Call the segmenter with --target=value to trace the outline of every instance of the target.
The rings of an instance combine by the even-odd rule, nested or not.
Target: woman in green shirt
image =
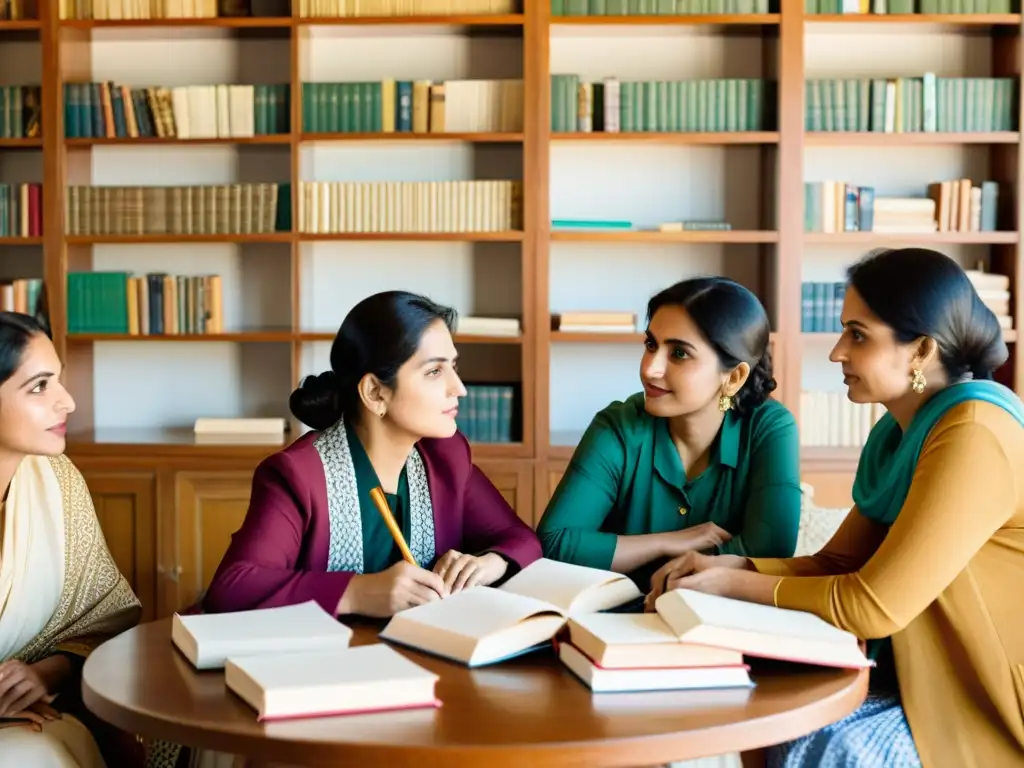
[[[668,559],[693,551],[761,557],[792,557],[797,539],[801,503],[798,432],[792,413],[768,396],[775,388],[769,346],[769,321],[763,306],[749,290],[724,277],[701,277],[680,282],[655,295],[648,304],[645,348],[639,369],[643,390],[598,412],[587,429],[537,528],[547,558],[629,574],[643,591],[649,590],[650,575]]]

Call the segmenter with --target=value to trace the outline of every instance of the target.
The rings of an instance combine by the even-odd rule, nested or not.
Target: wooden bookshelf
[[[186,427],[227,389],[255,415],[287,415],[287,395],[306,373],[325,368],[331,324],[314,313],[351,277],[367,293],[393,287],[405,276],[395,266],[375,277],[380,259],[410,266],[424,254],[416,280],[433,270],[473,295],[508,285],[522,328],[520,336],[455,336],[466,369],[493,370],[519,386],[515,441],[473,446],[481,467],[525,520],[535,524],[587,423],[562,424],[565,406],[608,380],[629,382],[605,395],[605,402],[632,394],[642,333],[591,334],[551,330],[550,316],[594,294],[611,310],[618,276],[636,277],[648,296],[656,286],[641,283],[645,273],[683,276],[707,268],[745,275],[770,310],[778,398],[798,416],[805,379],[836,337],[801,330],[801,283],[817,269],[836,270],[872,247],[918,244],[979,258],[1010,279],[1015,329],[1006,334],[1012,356],[1000,378],[1024,392],[1024,359],[1017,330],[1024,320],[1023,288],[1020,113],[1010,131],[899,133],[809,131],[805,119],[807,79],[920,74],[858,70],[856,57],[844,57],[838,74],[819,64],[826,41],[856,34],[867,47],[879,39],[891,47],[907,36],[960,35],[982,43],[990,64],[972,53],[959,76],[1021,76],[1021,15],[806,15],[803,0],[780,0],[768,13],[640,16],[552,16],[549,2],[528,0],[520,14],[402,17],[59,20],[50,2],[38,21],[0,22],[0,48],[10,39],[39,41],[44,120],[42,139],[0,139],[0,154],[41,155],[44,207],[44,233],[38,238],[0,238],[0,249],[31,247],[42,253],[55,342],[66,364],[66,381],[77,402],[68,452],[85,472],[118,560],[154,618],[182,608],[197,596],[246,509],[253,467],[276,446],[199,444]],[[165,40],[177,42],[202,39],[237,45],[236,82],[287,83],[291,93],[287,132],[234,138],[66,138],[63,84],[100,80],[98,46]],[[354,74],[339,77],[323,50],[368,42],[397,53],[416,35],[440,62],[436,40],[468,40],[458,55],[470,63],[491,40],[513,47],[524,89],[522,130],[432,133],[304,131],[302,83],[419,77],[416,67],[348,64]],[[331,179],[320,168],[391,152],[412,165],[443,153],[466,153],[472,179],[498,154],[517,163],[524,191],[521,229],[483,232],[303,232],[296,190],[300,182]],[[958,162],[975,178],[1000,181],[999,230],[915,235],[805,231],[804,184],[820,159],[864,158],[859,183],[884,175],[887,158],[917,154]],[[292,184],[291,229],[257,234],[67,234],[64,189],[71,185],[108,184],[108,163],[145,163],[150,155],[170,169],[168,184],[274,181]],[[755,76],[776,84],[770,114],[757,131],[553,131],[551,75],[570,72],[589,67],[628,81]],[[236,249],[222,259],[238,272],[233,302],[245,308],[225,332],[135,336],[68,332],[67,276],[70,272],[121,269],[178,272],[205,248]],[[750,213],[733,217],[729,231],[662,231],[649,223],[630,231],[552,231],[551,220],[575,215],[561,209],[572,184],[596,201],[615,191],[609,167],[627,174],[632,157],[647,170],[693,176],[699,158],[741,170],[706,192],[727,214],[734,198],[743,198]],[[860,449],[837,445],[803,450],[804,473],[823,504],[847,494]],[[167,398],[169,423],[107,424],[104,415],[115,398]],[[721,57],[698,69],[690,60],[639,56],[647,45],[679,47],[690,35]],[[102,70],[102,79],[160,86],[159,67],[147,62]],[[459,72],[442,63],[422,77],[440,80],[479,77],[467,63]],[[165,80],[183,84],[217,81],[194,61],[187,78],[165,69]],[[222,154],[237,152],[237,178],[210,181]],[[577,179],[583,152],[612,161]],[[916,182],[920,190],[946,173],[922,163]],[[176,373],[167,384],[146,372],[153,365]],[[359,181],[403,178],[385,167]],[[696,202],[673,215],[706,218]],[[920,72],[939,69],[941,61],[922,55]],[[229,357],[234,375],[211,377]],[[653,188],[650,207],[667,207]],[[209,158],[209,175],[195,158]]]

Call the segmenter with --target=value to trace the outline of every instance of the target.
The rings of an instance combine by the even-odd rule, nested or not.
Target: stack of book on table
[[[540,649],[555,647],[561,663],[595,693],[752,687],[745,656],[773,658],[831,667],[865,668],[870,666],[855,637],[808,613],[757,605],[687,590],[676,590],[661,595],[655,603],[656,612],[643,613],[643,595],[630,578],[614,572],[540,559],[497,587],[474,587],[395,614],[378,635],[383,640],[470,667],[493,664]],[[172,640],[197,670],[224,668],[226,686],[256,710],[260,720],[347,714],[439,705],[434,689],[439,677],[385,643],[349,648],[352,631],[311,601],[297,606],[223,614],[173,617]]]

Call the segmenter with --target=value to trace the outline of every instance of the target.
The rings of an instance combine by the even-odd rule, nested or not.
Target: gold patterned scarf
[[[58,528],[45,526],[47,520],[63,525],[63,563],[61,585],[55,604],[44,608],[50,615],[39,631],[19,648],[7,654],[5,658],[16,658],[26,663],[33,663],[61,651],[85,657],[104,641],[134,626],[142,615],[140,603],[113,561],[100,528],[90,493],[80,472],[65,455],[54,457],[27,456],[16,471],[8,496],[4,540],[13,522],[19,522],[23,530],[38,521],[27,540],[50,533],[51,539],[59,537]],[[25,584],[14,583],[14,588],[31,588],[36,569],[60,568],[60,563],[34,560],[17,574],[26,580]],[[0,640],[7,630],[5,626],[4,604],[0,601]],[[44,551],[45,544],[37,540],[37,551]],[[9,631],[16,631],[12,620]],[[38,516],[34,522],[27,515]]]

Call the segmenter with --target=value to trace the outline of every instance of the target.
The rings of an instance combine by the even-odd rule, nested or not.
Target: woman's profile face
[[[37,334],[31,338],[23,351],[19,366],[9,379],[0,384],[0,451],[23,455],[59,455],[65,450],[67,418],[75,408],[75,402],[59,380],[62,367],[52,343],[45,335]]]
[[[444,323],[438,319],[425,331],[415,354],[399,368],[395,389],[388,393],[386,413],[394,425],[417,439],[425,437],[438,438],[451,437],[456,431],[456,419],[459,398],[466,395],[466,390],[456,370],[457,352],[450,333]]]
[[[698,412],[718,400],[728,375],[722,371],[719,358],[687,311],[679,306],[666,305],[658,309],[652,317],[647,329],[640,369],[640,378],[645,392],[645,410],[652,416],[670,418]]]
[[[841,318],[844,330],[830,355],[830,361],[841,364],[844,382],[848,389],[848,399],[856,403],[891,403],[910,392],[912,368],[914,364],[914,345],[899,343],[890,327],[874,314],[852,286],[847,286]]]

